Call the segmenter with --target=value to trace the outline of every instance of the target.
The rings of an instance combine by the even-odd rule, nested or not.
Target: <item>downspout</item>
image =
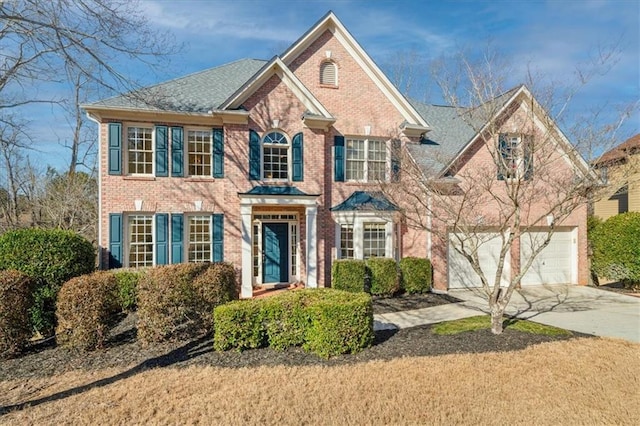
[[[102,206],[101,202],[102,198],[102,188],[101,181],[102,173],[101,162],[102,157],[101,124],[99,120],[87,111],[86,115],[88,119],[98,125],[98,156],[97,158],[98,174],[98,231],[97,241],[98,253],[97,251],[98,259],[98,269],[103,270],[103,256],[101,243],[102,241]]]

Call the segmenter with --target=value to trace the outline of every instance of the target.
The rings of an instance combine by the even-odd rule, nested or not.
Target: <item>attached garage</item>
[[[521,285],[560,284],[577,283],[577,229],[567,230],[555,231],[552,235],[548,246],[543,249],[534,259],[532,264],[521,280]],[[522,235],[520,241],[521,266],[524,266],[531,257],[532,252],[536,247],[540,247],[548,236],[548,232],[543,231],[539,232],[530,232]]]
[[[455,249],[461,246],[461,239],[465,244],[465,251],[468,252],[477,248],[479,262],[482,271],[492,287],[498,267],[498,263],[502,244],[502,239],[498,233],[487,233],[489,232],[475,235],[449,234],[448,261],[448,283],[450,289],[461,288],[481,287],[482,285],[480,278],[466,258]],[[510,254],[507,253],[504,266],[501,277],[502,278],[501,285],[506,287],[509,283],[510,271]]]

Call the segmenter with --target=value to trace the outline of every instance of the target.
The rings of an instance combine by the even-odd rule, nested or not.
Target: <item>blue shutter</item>
[[[259,134],[252,130],[249,130],[249,180],[260,180],[261,158],[260,139]]]
[[[400,179],[400,166],[401,144],[400,140],[394,139],[391,143],[391,182],[398,182]]]
[[[336,135],[334,138],[334,181],[345,181],[344,170],[345,165],[344,154],[344,136]]]
[[[121,123],[109,123],[108,128],[108,175],[122,175],[122,127]]]
[[[212,217],[212,259],[215,262],[219,262],[223,261],[224,255],[224,247],[223,243],[224,237],[224,227],[223,229],[224,215],[222,214],[213,214]]]
[[[183,259],[183,223],[184,219],[182,214],[171,214],[171,263],[182,263]]]
[[[504,171],[504,156],[506,153],[507,148],[507,144],[506,139],[504,134],[500,134],[499,139],[498,148],[499,150],[496,156],[498,161],[497,168],[497,180],[505,180]]]
[[[224,178],[224,134],[223,129],[213,129],[213,161],[212,176],[215,178]]]
[[[160,213],[156,215],[156,265],[164,265],[168,264],[168,233],[169,229],[168,222],[168,214],[164,213]]]
[[[292,140],[292,170],[293,168],[292,177],[293,181],[304,181],[304,165],[303,142],[303,133],[301,132],[295,135]]]
[[[167,132],[168,130],[167,126],[155,126],[155,147],[156,151],[155,155],[156,159],[156,176],[161,177],[168,177],[168,136]]]
[[[117,268],[122,267],[122,242],[123,238],[122,233],[122,221],[123,217],[122,214],[117,214],[113,213],[109,215],[109,261],[108,268]]]
[[[172,137],[171,140],[172,162],[172,176],[177,177],[182,177],[184,174],[183,136],[183,127],[172,127],[171,130]]]
[[[525,136],[523,141],[524,145],[523,149],[524,155],[524,180],[531,180],[533,176],[533,137],[530,135]]]

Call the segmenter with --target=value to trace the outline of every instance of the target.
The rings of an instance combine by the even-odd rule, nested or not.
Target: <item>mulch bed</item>
[[[125,317],[113,331],[106,348],[94,352],[86,353],[55,346],[53,339],[33,344],[21,357],[0,361],[0,379],[11,379],[53,376],[70,370],[96,370],[105,368],[134,366],[129,370],[133,373],[157,367],[213,366],[231,368],[283,365],[287,366],[320,365],[333,366],[375,360],[386,360],[407,356],[430,356],[460,353],[476,353],[519,350],[538,343],[567,339],[572,337],[552,337],[520,332],[508,329],[501,336],[495,336],[488,330],[474,331],[451,336],[439,336],[431,333],[431,326],[422,326],[399,330],[386,330],[377,332],[373,346],[357,354],[339,356],[326,360],[297,348],[278,351],[267,348],[243,351],[214,352],[212,336],[204,336],[197,339],[169,342],[145,347],[136,340],[136,316],[134,312]],[[375,314],[435,306],[457,301],[449,296],[428,293],[424,295],[403,296],[391,299],[374,299],[374,310]]]

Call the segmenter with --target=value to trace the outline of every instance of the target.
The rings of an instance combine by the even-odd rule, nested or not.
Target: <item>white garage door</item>
[[[574,232],[570,231],[556,231],[552,235],[548,246],[543,249],[534,259],[533,263],[522,279],[521,284],[526,285],[555,284],[565,284],[574,282],[573,275],[574,264],[577,264],[576,260],[577,252],[574,248]],[[521,264],[523,267],[531,257],[531,253],[535,247],[539,247],[546,239],[548,234],[545,232],[531,232],[522,235],[520,240]]]
[[[498,263],[502,241],[499,234],[495,233],[484,233],[471,236],[464,236],[465,240],[465,251],[469,252],[473,247],[477,247],[480,266],[491,287],[493,285],[498,267]],[[449,234],[448,266],[449,276],[448,278],[449,288],[458,288],[481,287],[481,280],[467,259],[454,248],[460,247],[459,234]],[[501,285],[504,286],[508,285],[510,274],[510,255],[507,253],[503,270]]]

